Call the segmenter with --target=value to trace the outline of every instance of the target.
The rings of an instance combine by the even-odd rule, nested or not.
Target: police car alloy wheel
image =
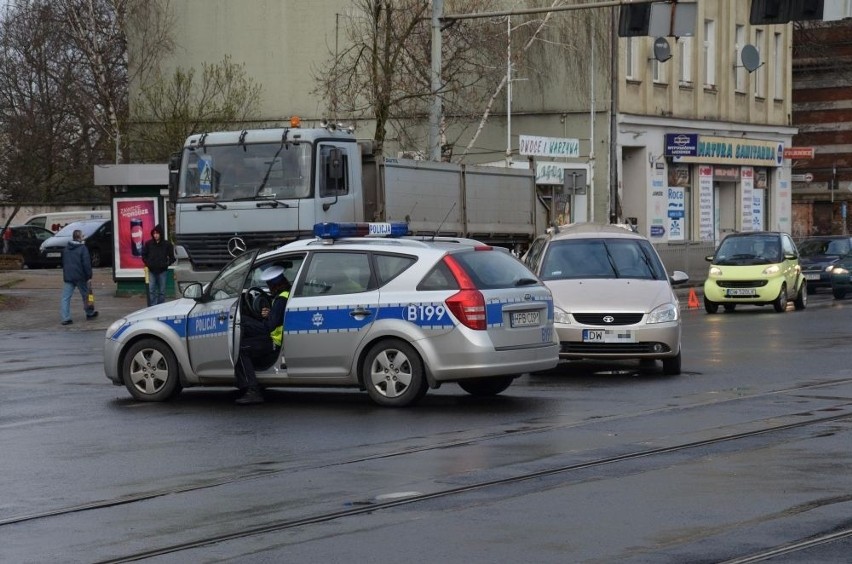
[[[424,376],[423,363],[415,350],[405,342],[395,339],[388,339],[375,344],[367,355],[363,364],[363,382],[371,399],[379,405],[391,407],[403,407],[416,402],[424,396],[428,388]]]
[[[131,345],[125,356],[122,365],[122,373],[125,385],[128,390],[135,399],[143,401],[163,401],[180,392],[181,388],[179,381],[178,366],[177,360],[169,347],[161,341],[154,339],[145,339]]]

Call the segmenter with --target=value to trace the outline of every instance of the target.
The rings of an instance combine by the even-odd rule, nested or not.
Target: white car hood
[[[552,292],[555,306],[569,313],[589,313],[606,312],[617,313],[638,312],[647,313],[665,303],[677,303],[677,299],[667,280],[615,279],[573,279],[569,280],[549,280],[544,283]]]
[[[127,322],[136,322],[147,319],[154,319],[168,317],[185,317],[192,309],[196,304],[196,300],[185,298],[181,298],[176,300],[137,310],[125,316]]]

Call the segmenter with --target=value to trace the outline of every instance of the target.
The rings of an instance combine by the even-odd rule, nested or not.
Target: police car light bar
[[[314,225],[314,235],[319,238],[324,239],[334,239],[346,237],[355,237],[378,236],[400,237],[408,234],[408,224],[404,222],[355,222],[347,223],[328,222],[324,223],[319,223]]]

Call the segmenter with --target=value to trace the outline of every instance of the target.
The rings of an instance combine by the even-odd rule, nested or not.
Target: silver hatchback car
[[[318,224],[316,239],[297,241],[263,254],[253,250],[234,259],[206,286],[188,284],[181,299],[143,309],[115,322],[106,333],[104,372],[113,383],[125,386],[136,400],[164,401],[188,386],[234,386],[234,360],[241,334],[241,320],[257,312],[267,298],[260,272],[273,265],[282,266],[292,286],[284,318],[282,353],[272,365],[257,374],[261,386],[330,386],[363,388],[378,405],[404,406],[419,400],[428,389],[456,381],[464,391],[478,396],[502,393],[520,374],[553,368],[558,362],[558,346],[553,328],[553,301],[549,289],[509,252],[468,241],[425,241],[402,238],[341,237],[337,224]]]
[[[553,292],[555,313],[555,327],[560,343],[560,357],[564,359],[629,359],[662,360],[664,373],[670,375],[681,374],[681,319],[678,300],[671,286],[688,281],[686,273],[676,271],[669,277],[653,245],[644,237],[621,226],[590,224],[574,224],[558,228],[536,240],[524,257],[525,262]]]

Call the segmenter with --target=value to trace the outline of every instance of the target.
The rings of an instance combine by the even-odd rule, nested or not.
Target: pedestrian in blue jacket
[[[87,320],[97,317],[98,311],[88,308],[87,299],[91,286],[92,272],[91,260],[89,252],[83,241],[83,235],[81,230],[73,230],[72,239],[62,253],[63,275],[64,283],[61,302],[61,325],[68,325],[72,323],[70,307],[71,298],[75,288],[79,290]]]

